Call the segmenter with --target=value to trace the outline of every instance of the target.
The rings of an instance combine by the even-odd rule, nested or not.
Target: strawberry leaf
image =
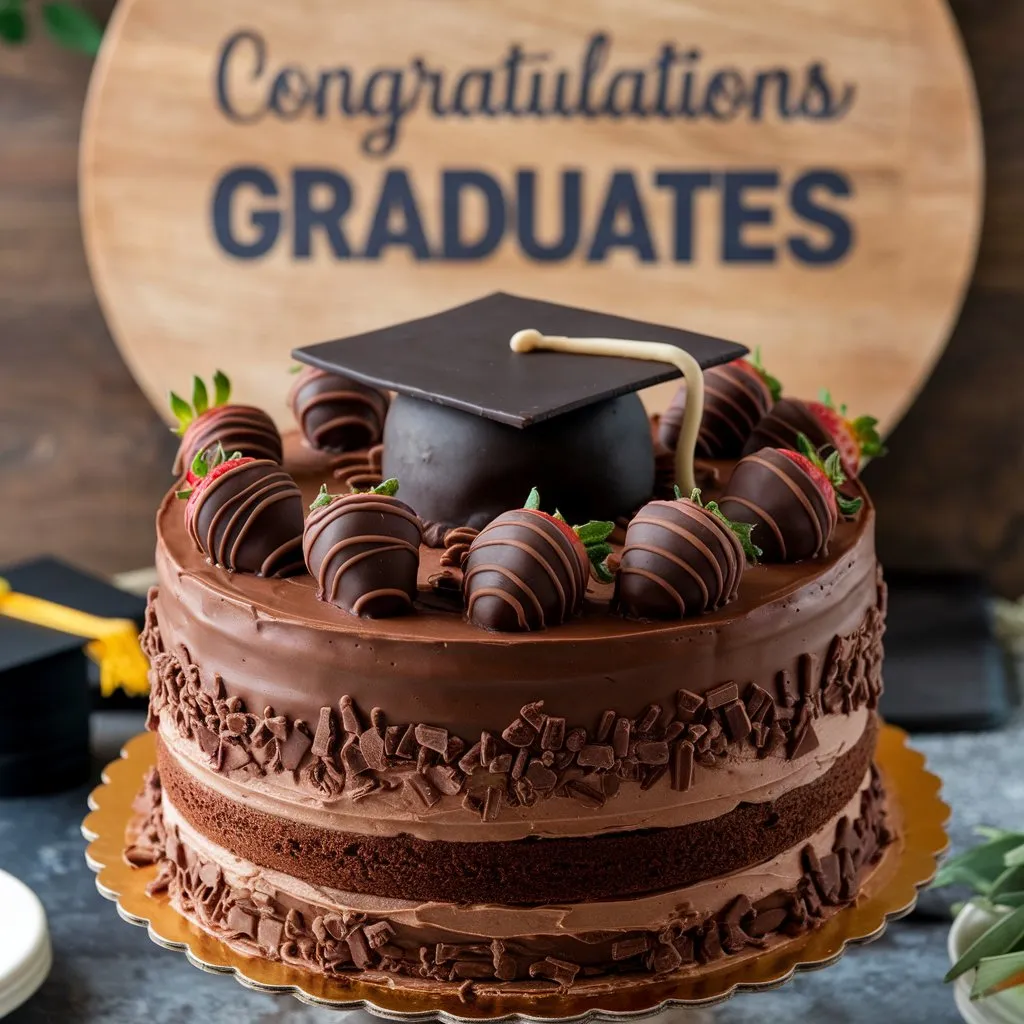
[[[195,417],[192,407],[181,397],[172,391],[169,395],[169,402],[171,410],[177,420],[179,425],[176,432],[180,437],[185,431],[185,430]]]
[[[523,506],[524,510],[539,510],[540,506],[540,497],[538,489],[534,486],[531,490]]]
[[[854,437],[860,447],[860,454],[865,457],[879,457],[886,454],[887,450],[877,429],[878,420],[870,416],[861,416],[852,421],[850,425]]]
[[[176,499],[180,500],[184,500],[190,497],[193,492],[193,488],[186,488],[181,490],[176,491],[175,494]]]
[[[194,376],[193,385],[192,405],[196,415],[198,416],[207,411],[209,407],[209,401],[208,394],[204,381],[198,376]]]
[[[594,544],[606,541],[614,529],[614,523],[609,521],[592,521],[573,529],[585,545]]]
[[[814,466],[825,472],[825,465],[822,460],[819,452],[804,433],[798,431],[797,436],[797,442],[799,453],[805,456]]]
[[[750,363],[758,373],[768,388],[773,401],[776,402],[781,398],[783,389],[781,382],[776,378],[767,372],[762,363],[760,345],[754,349]]]
[[[948,982],[954,980],[978,965],[984,958],[998,956],[1011,951],[1024,935],[1024,907],[1020,907],[996,922],[971,944],[946,975],[944,980]]]
[[[683,500],[683,496],[678,484],[674,484],[673,488],[675,500]]]
[[[752,531],[755,525],[738,522],[734,522],[724,515],[716,502],[712,501],[707,503],[704,507],[721,521],[739,540],[742,548],[747,559],[752,565],[756,565],[763,552],[752,540]]]
[[[851,518],[855,517],[863,506],[863,499],[858,497],[854,498],[850,498],[837,492],[835,496],[836,505],[845,518]]]
[[[193,475],[201,479],[206,477],[210,469],[210,456],[215,454],[212,449],[198,452],[191,463],[190,470]]]
[[[309,509],[311,511],[324,507],[330,504],[337,496],[329,493],[327,484],[323,483],[314,501],[310,504]]]
[[[372,494],[388,496],[394,496],[399,491],[399,481],[395,478],[389,478],[370,490]]]
[[[221,371],[217,370],[213,376],[214,392],[214,405],[218,407],[227,404],[230,398],[231,390],[231,386],[229,378]]]
[[[833,487],[838,487],[846,482],[846,477],[838,451],[832,451],[820,467],[833,485]]]

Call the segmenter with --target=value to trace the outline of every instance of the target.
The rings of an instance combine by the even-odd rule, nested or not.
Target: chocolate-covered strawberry
[[[747,455],[764,448],[775,448],[799,451],[798,435],[805,434],[816,451],[838,451],[844,472],[852,479],[858,475],[863,459],[886,454],[877,429],[877,419],[866,415],[848,420],[845,406],[835,407],[828,391],[823,391],[818,402],[788,398],[780,400],[758,423],[743,449],[743,454]]]
[[[801,452],[784,449],[766,448],[745,457],[737,463],[720,504],[723,512],[732,519],[754,526],[765,562],[792,562],[827,554],[829,542],[840,515],[854,516],[863,503],[859,498],[849,499],[837,490],[846,480],[839,453],[833,450],[824,461],[802,432],[796,440]]]
[[[180,498],[187,498],[185,513],[187,531],[196,545],[216,565],[228,570],[270,577],[291,575],[303,571],[302,545],[303,513],[301,494],[293,479],[276,463],[266,459],[255,459],[236,453],[228,456],[219,444],[215,449],[194,459],[190,474],[195,486],[177,493]]]
[[[312,507],[304,530],[303,549],[307,567],[317,581],[319,598],[357,616],[372,618],[391,617],[411,612],[416,594],[422,526],[416,512],[396,497],[399,482],[390,478],[370,491],[343,495],[330,495],[325,484]]]
[[[699,458],[718,459],[737,457],[757,424],[781,395],[781,385],[761,364],[759,351],[755,351],[753,361],[739,360],[707,370],[704,375],[705,392],[703,413],[695,453]],[[660,419],[658,440],[672,452],[676,448],[686,404],[686,388],[684,384],[679,389],[670,405]]]
[[[313,367],[308,367],[301,371],[290,392],[289,402],[304,437],[313,448],[336,452],[350,452],[368,448],[380,441],[389,404],[389,396],[384,392],[344,376]]]
[[[244,456],[281,463],[283,456],[281,437],[273,421],[267,413],[257,407],[230,403],[231,384],[220,370],[213,377],[214,393],[212,405],[206,385],[198,376],[194,378],[191,404],[173,392],[169,393],[170,406],[178,422],[176,432],[181,439],[173,468],[175,474],[180,475],[190,467],[197,455],[220,445],[228,452],[239,452]]]
[[[591,522],[574,528],[556,513],[552,515],[539,509],[539,493],[533,488],[523,508],[505,512],[488,524],[473,540],[463,566],[463,586],[468,620],[481,627],[502,632],[530,631],[564,623],[571,616],[579,612],[591,573],[602,582],[612,581],[606,560],[612,549],[607,540],[615,525],[610,522]]]
[[[751,540],[751,526],[731,522],[714,502],[703,503],[696,488],[688,498],[677,497],[674,501],[658,500],[646,503],[629,523],[616,579],[615,606],[627,616],[640,619],[673,620],[700,614],[719,608],[736,597],[740,579],[748,558],[755,562],[760,553]]]

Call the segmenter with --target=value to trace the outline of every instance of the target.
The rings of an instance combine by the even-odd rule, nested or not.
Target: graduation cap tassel
[[[36,597],[12,591],[7,581],[0,577],[0,615],[61,632],[84,637],[90,641],[85,648],[87,654],[99,666],[101,693],[107,697],[120,687],[129,695],[145,695],[148,691],[148,663],[139,645],[137,626],[131,620],[100,617]]]
[[[532,328],[516,332],[509,344],[513,352],[524,353],[536,350],[545,350],[588,355],[608,356],[667,363],[679,369],[686,381],[687,398],[676,451],[675,471],[677,484],[687,494],[696,487],[694,468],[695,450],[703,412],[704,398],[704,386],[703,373],[697,360],[685,350],[666,343],[600,338],[574,338],[544,335]]]

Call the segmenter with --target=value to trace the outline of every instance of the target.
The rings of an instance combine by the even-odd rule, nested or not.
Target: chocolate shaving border
[[[363,709],[347,694],[333,707],[322,707],[315,722],[293,721],[268,707],[256,715],[238,696],[229,696],[219,675],[204,676],[183,647],[172,653],[164,648],[155,611],[156,591],[152,589],[141,644],[151,660],[149,729],[156,729],[161,717],[167,717],[181,736],[196,743],[216,771],[243,779],[289,772],[300,785],[331,800],[348,791],[354,799],[373,799],[375,794],[404,787],[417,804],[431,806],[443,796],[463,796],[463,805],[491,822],[504,806],[531,806],[539,800],[566,796],[594,808],[602,806],[612,789],[602,780],[636,783],[644,790],[661,783],[683,792],[693,786],[695,765],[715,769],[735,750],[752,748],[760,758],[776,754],[793,760],[808,755],[819,745],[814,722],[825,714],[849,714],[862,707],[876,708],[882,687],[881,671],[886,589],[879,572],[877,603],[851,635],[835,637],[820,668],[809,654],[800,657],[795,678],[785,671],[777,673],[774,696],[757,683],[722,682],[702,696],[680,689],[671,707],[650,704],[631,717],[608,708],[589,728],[548,712],[543,701],[528,702],[512,722],[477,736],[459,737],[429,723],[389,723],[383,708]]]

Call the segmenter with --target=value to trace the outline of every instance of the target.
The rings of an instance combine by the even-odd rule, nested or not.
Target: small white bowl
[[[954,984],[954,997],[958,1011],[966,1024],[1024,1024],[1024,987],[1019,987],[983,999],[972,1001],[970,995],[975,973],[972,969],[957,979]],[[972,904],[968,903],[955,918],[949,933],[947,947],[951,964],[956,962],[966,950],[996,919],[995,915]]]

